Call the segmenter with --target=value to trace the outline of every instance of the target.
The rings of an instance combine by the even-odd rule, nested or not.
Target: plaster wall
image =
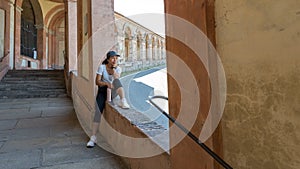
[[[300,60],[299,56],[300,50],[299,46],[300,42],[300,1],[289,0],[281,1],[273,1],[269,0],[259,1],[253,1],[245,0],[235,1],[231,0],[227,1],[216,0],[215,6],[216,16],[216,35],[217,49],[222,59],[225,70],[227,82],[227,101],[223,118],[223,130],[224,152],[225,159],[235,168],[244,169],[295,169],[300,167],[300,87]]]

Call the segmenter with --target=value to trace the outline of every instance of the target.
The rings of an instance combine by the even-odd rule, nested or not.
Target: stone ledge
[[[132,152],[132,154],[137,153],[146,149],[153,152],[161,152],[149,157],[122,157],[127,166],[132,169],[138,168],[149,169],[158,168],[165,169],[169,169],[170,167],[169,142],[169,134],[167,129],[160,125],[155,122],[151,121],[147,116],[133,109],[128,109],[126,110],[107,102],[104,117],[111,127],[115,129],[119,134],[111,133],[108,131],[102,130],[101,134],[105,137],[106,142],[110,145],[115,152],[126,151]],[[137,138],[149,138],[142,142],[137,144],[132,141],[124,140],[124,136],[121,135],[125,135],[134,139]]]
[[[159,124],[158,124],[142,113],[137,111],[134,109],[123,109],[111,103],[107,104],[112,107],[114,109],[124,117],[131,123],[131,125],[135,126],[143,133],[159,146],[163,149],[165,150],[165,152],[169,153],[169,132],[166,128]]]

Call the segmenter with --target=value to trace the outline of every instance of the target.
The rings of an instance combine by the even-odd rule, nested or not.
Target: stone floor
[[[0,169],[82,169],[121,169],[126,168],[119,157],[107,152],[99,147],[91,149],[87,149],[85,145],[88,138],[82,129],[78,121],[74,111],[72,101],[68,98],[32,98],[28,99],[0,99]]]

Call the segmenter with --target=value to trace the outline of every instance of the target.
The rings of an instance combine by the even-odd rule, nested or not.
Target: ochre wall
[[[300,1],[291,0],[279,1],[252,1],[248,0],[232,1],[228,1],[216,0],[215,6],[216,16],[216,26],[217,48],[223,62],[225,70],[227,82],[227,101],[223,118],[223,134],[225,159],[235,168],[244,169],[296,169],[300,168],[300,100],[300,47]]]

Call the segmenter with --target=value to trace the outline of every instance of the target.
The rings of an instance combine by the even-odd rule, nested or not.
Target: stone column
[[[54,31],[49,29],[47,35],[48,33],[48,47],[47,62],[48,65],[46,66],[49,68],[54,68],[54,59],[53,59],[55,55],[54,51],[55,47],[55,33]]]
[[[145,50],[147,50],[147,54],[148,58],[146,58],[150,61],[152,61],[152,38],[149,38],[148,41],[148,48]]]
[[[130,51],[131,61],[135,62],[137,59],[137,53],[136,55],[137,51],[137,37],[136,36],[132,36],[131,40],[130,41],[131,45],[129,46],[131,47]]]
[[[162,42],[161,40],[159,44],[161,44],[157,47],[159,47],[158,50],[158,59],[161,60],[162,60],[162,57],[161,53],[162,49]]]
[[[17,69],[19,67],[18,64],[18,59],[20,56],[20,50],[21,38],[20,40],[21,32],[21,13],[23,9],[19,6],[16,4],[15,8],[14,12],[15,10],[14,17],[14,29],[15,27],[14,36],[14,40],[15,38],[14,45],[14,64],[13,69]]]
[[[10,3],[10,46],[9,44],[10,48],[10,55],[9,64],[10,68],[14,68],[14,41],[14,13],[15,9],[14,4],[14,0],[10,0],[9,5]]]
[[[38,58],[36,59],[40,60],[40,64],[41,62],[39,69],[46,69],[47,65],[45,64],[47,63],[46,59],[47,59],[45,55],[44,56],[44,52],[46,48],[46,34],[45,29],[43,24],[39,25],[36,25],[37,31],[37,52]]]
[[[165,40],[162,45],[162,58],[165,59],[166,59],[166,47]]]
[[[77,26],[73,26],[76,25],[77,25],[77,0],[68,0],[66,4],[67,4],[67,13],[65,21],[66,21],[66,56],[68,60],[68,65],[66,65],[68,70],[67,71],[69,72],[73,70],[77,70]]]
[[[156,39],[152,45],[152,49],[153,51],[152,56],[153,60],[157,60],[157,42]]]
[[[146,51],[147,53],[146,48],[146,43],[145,38],[141,38],[140,41],[140,52],[141,60],[144,61],[146,60]]]

